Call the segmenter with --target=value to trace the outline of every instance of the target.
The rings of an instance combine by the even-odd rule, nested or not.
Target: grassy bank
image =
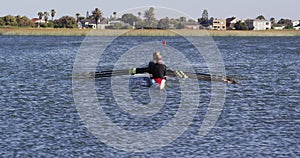
[[[189,36],[204,36],[208,35],[213,36],[300,36],[300,30],[279,30],[257,31],[242,31],[230,30],[224,31],[210,30],[206,31],[202,30],[108,30],[110,29],[104,30],[80,29],[64,29],[42,28],[39,29],[35,28],[0,28],[0,35],[22,35],[45,36],[85,36],[89,35],[98,36],[121,36],[119,35],[128,36],[174,36],[178,35]]]

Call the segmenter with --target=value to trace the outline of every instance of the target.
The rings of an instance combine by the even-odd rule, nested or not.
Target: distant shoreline
[[[90,35],[95,36],[121,36],[119,35],[126,36],[176,36],[180,35],[185,36],[207,36],[207,32],[210,36],[300,36],[300,30],[277,30],[255,31],[250,31],[228,30],[224,31],[212,30],[206,30],[206,32],[203,30],[192,30],[188,29],[178,30],[119,30],[107,29],[103,30],[83,29],[78,29],[44,28],[36,29],[38,28],[0,28],[0,35],[5,35],[28,36],[86,36]]]

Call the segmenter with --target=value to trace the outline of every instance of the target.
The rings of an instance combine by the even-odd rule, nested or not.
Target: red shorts
[[[161,78],[154,78],[155,82],[160,86],[163,79]]]

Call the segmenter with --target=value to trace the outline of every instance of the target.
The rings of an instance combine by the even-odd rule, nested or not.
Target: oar
[[[188,78],[201,80],[225,82],[228,83],[236,84],[239,83],[232,78],[225,76],[214,76],[209,74],[199,73],[195,73],[185,72],[181,71],[167,70],[166,75],[170,77],[184,78]],[[115,70],[100,71],[98,72],[90,73],[91,77],[99,78],[104,77],[108,77],[120,75],[130,75],[146,73],[148,72],[148,68],[132,68],[134,69]]]
[[[234,84],[238,84],[239,83],[232,78],[225,76],[214,76],[209,74],[199,73],[193,73],[180,71],[176,71],[168,70],[167,73],[168,74],[167,76],[182,78],[189,78],[201,80],[212,81],[216,81],[228,83]]]
[[[130,75],[139,74],[146,73],[148,72],[148,68],[134,68],[132,69],[116,70],[99,71],[93,73],[89,73],[92,75],[105,76],[113,75],[111,76],[118,75]]]

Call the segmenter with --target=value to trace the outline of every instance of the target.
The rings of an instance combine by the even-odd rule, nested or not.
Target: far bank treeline
[[[56,28],[69,28],[88,27],[92,25],[88,25],[84,26],[86,23],[95,25],[96,26],[103,25],[107,29],[130,29],[134,28],[143,29],[182,29],[189,25],[199,25],[204,28],[212,25],[214,18],[208,16],[208,11],[204,10],[201,17],[196,21],[192,19],[186,19],[186,17],[170,18],[166,17],[161,19],[155,19],[154,7],[150,7],[149,9],[144,11],[143,13],[139,12],[135,15],[132,13],[124,13],[121,17],[117,17],[117,12],[113,12],[111,16],[106,18],[103,16],[103,12],[98,8],[95,8],[90,14],[88,10],[85,16],[83,16],[79,13],[73,14],[76,16],[64,16],[54,20],[56,13],[55,9],[53,9],[49,12],[37,12],[37,17],[32,19],[27,18],[29,17],[19,15],[15,16],[11,15],[7,15],[3,17],[0,17],[0,27],[17,27]],[[287,29],[292,29],[292,20],[286,19],[280,19],[276,24],[275,18],[269,18],[273,25],[283,25]],[[235,25],[236,30],[249,30],[245,23],[238,22]],[[259,15],[256,19],[260,19],[265,20],[265,17],[263,15]]]

